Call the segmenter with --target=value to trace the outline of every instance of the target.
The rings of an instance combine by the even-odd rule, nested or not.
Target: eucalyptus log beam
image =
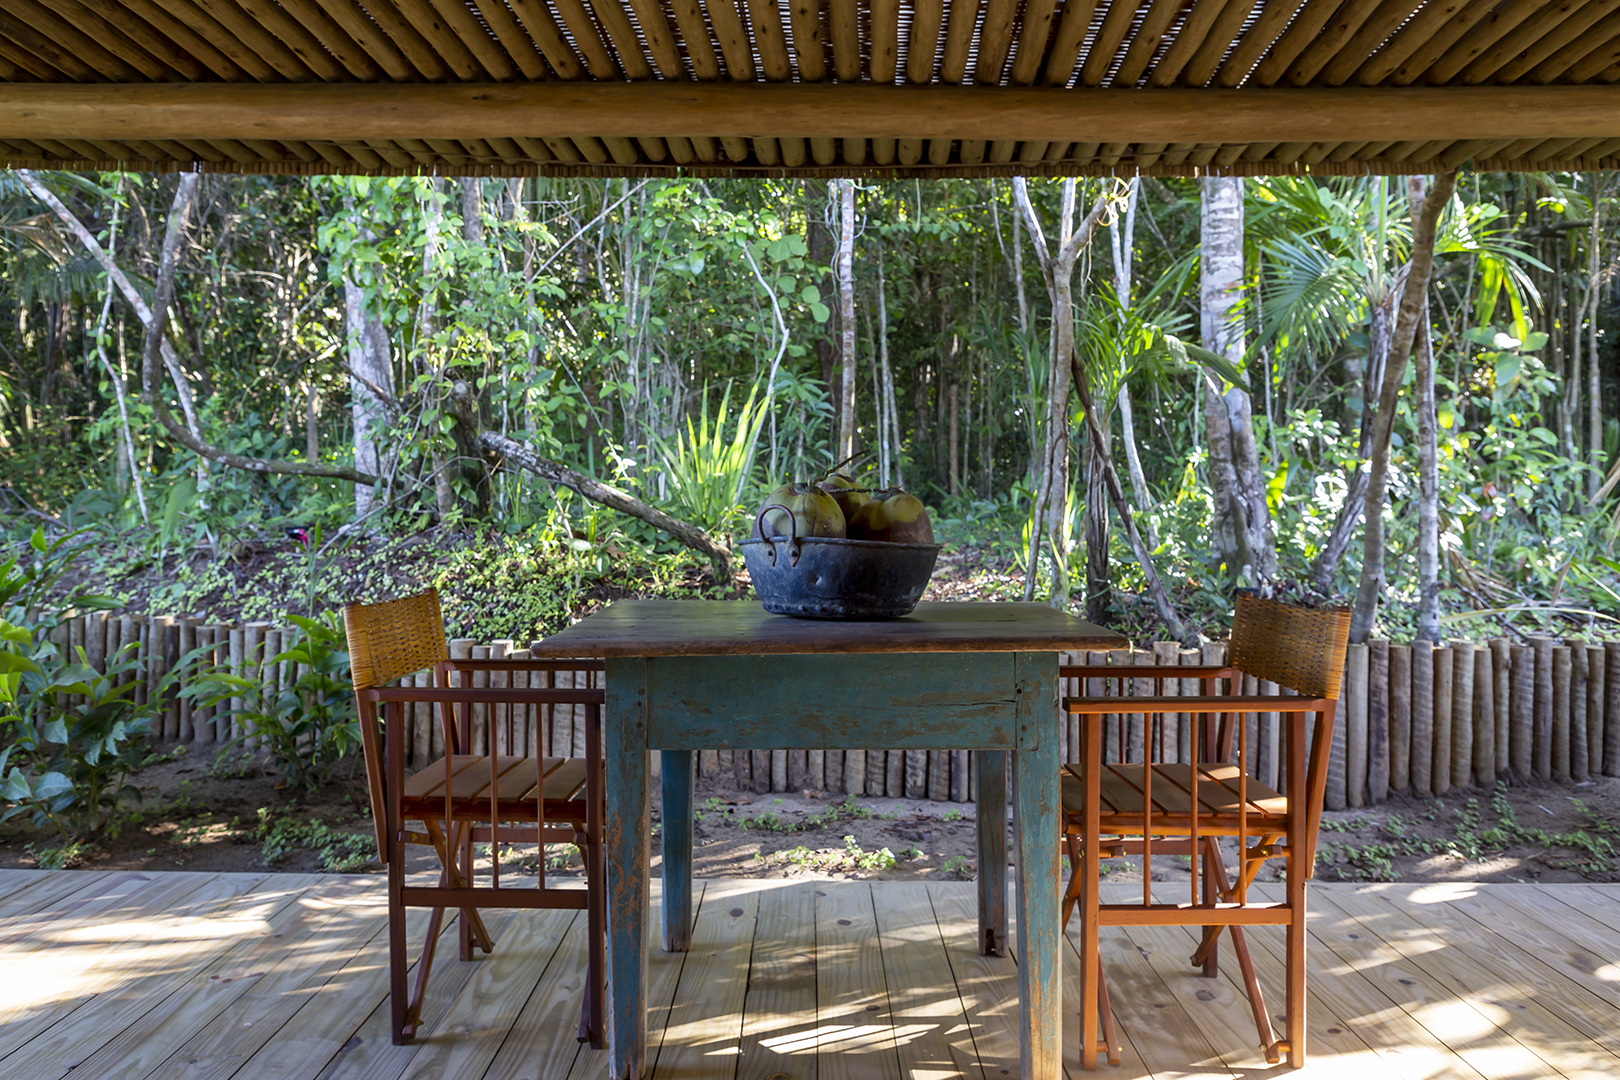
[[[1620,137],[1620,85],[1552,86],[1074,89],[1043,87],[885,86],[829,83],[553,82],[525,84],[307,84],[191,83],[0,85],[0,139],[247,139],[348,140],[413,138],[727,136],[740,134],[819,138],[1026,140],[1120,143],[1374,142],[1407,140]]]

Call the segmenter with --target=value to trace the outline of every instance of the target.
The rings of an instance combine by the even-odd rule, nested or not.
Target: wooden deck
[[[583,912],[495,915],[496,955],[462,965],[449,944],[431,985],[424,1039],[412,1047],[392,1047],[386,1035],[385,915],[380,879],[365,877],[0,871],[0,1078],[177,1077],[561,1080],[605,1076],[605,1056],[573,1041],[584,955]],[[652,953],[650,968],[654,1077],[752,1080],[991,1079],[1018,1074],[1014,962],[976,955],[973,885],[700,880],[692,953]],[[1312,886],[1310,1078],[1615,1078],[1620,1067],[1620,886]],[[1185,965],[1193,940],[1182,928],[1108,931],[1103,950],[1125,1038],[1125,1064],[1099,1070],[1101,1077],[1251,1077],[1269,1071],[1254,1048],[1246,1002],[1229,978],[1202,980]],[[1262,981],[1278,982],[1280,933],[1250,931]]]

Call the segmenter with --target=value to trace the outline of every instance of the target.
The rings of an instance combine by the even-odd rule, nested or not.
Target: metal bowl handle
[[[761,508],[756,516],[755,529],[761,539],[766,542],[771,566],[775,567],[777,560],[775,537],[767,536],[763,522],[765,514],[772,510],[781,510],[789,516],[791,532],[787,539],[789,546],[789,567],[796,567],[801,554],[799,539],[797,535],[797,523],[796,516],[790,508],[782,504],[767,504]]]

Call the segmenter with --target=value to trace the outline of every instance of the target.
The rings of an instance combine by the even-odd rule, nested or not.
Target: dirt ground
[[[77,849],[63,849],[23,820],[0,825],[0,867],[69,866],[96,869],[322,872],[376,871],[375,842],[363,775],[348,777],[346,762],[335,779],[315,794],[285,790],[260,761],[181,754],[132,776],[144,799],[121,814],[104,836]],[[1397,795],[1377,807],[1326,813],[1319,846],[1319,880],[1551,882],[1620,881],[1620,778],[1604,777],[1581,784],[1541,784],[1455,789],[1439,800]],[[699,784],[694,835],[696,873],[703,877],[837,879],[841,878],[970,880],[978,871],[973,805],[894,799],[858,799],[818,792],[771,795],[738,792],[728,777]],[[544,854],[549,873],[577,872],[580,859],[565,845],[551,845]],[[1153,879],[1173,883],[1189,880],[1184,858],[1159,857],[1152,866]],[[1109,881],[1141,881],[1136,859],[1105,862]],[[502,866],[532,873],[540,855],[533,849],[506,852]],[[433,856],[424,850],[418,859],[426,869]],[[658,867],[656,808],[653,853]]]

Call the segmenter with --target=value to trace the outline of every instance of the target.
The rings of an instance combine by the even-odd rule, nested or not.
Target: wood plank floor
[[[582,912],[498,914],[488,921],[499,942],[493,957],[461,964],[449,938],[431,982],[424,1037],[412,1047],[392,1047],[387,1036],[385,912],[379,878],[161,873],[0,871],[0,1080],[207,1078],[254,1080],[595,1080],[606,1076],[605,1055],[574,1042],[585,950]],[[978,956],[972,883],[699,881],[692,953],[651,955],[649,972],[653,1076],[662,1080],[992,1080],[1018,1075],[1017,984],[1012,960]],[[1620,885],[1317,885],[1311,886],[1310,1062],[1302,1076],[1356,1079],[1620,1077]],[[1122,1030],[1125,1062],[1101,1077],[1247,1078],[1271,1072],[1257,1052],[1247,1003],[1231,973],[1206,981],[1186,966],[1193,935],[1179,927],[1107,932],[1103,952]],[[1251,930],[1259,977],[1280,996],[1281,933]],[[1069,949],[1065,1010],[1072,1077],[1076,953]]]

